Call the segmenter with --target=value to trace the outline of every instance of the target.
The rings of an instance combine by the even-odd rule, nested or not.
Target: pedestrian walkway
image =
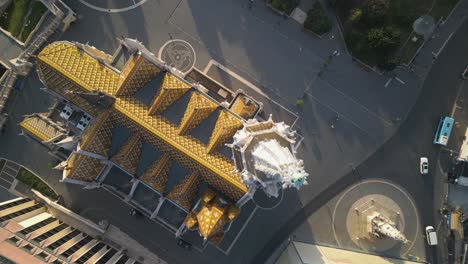
[[[0,186],[8,190],[11,188],[20,168],[21,167],[17,164],[10,161],[6,161],[1,171],[0,172]]]
[[[2,50],[0,53],[0,61],[2,61],[6,63],[10,60],[15,58],[19,56],[22,51],[22,49],[21,45],[20,45],[4,32],[0,30],[0,46]]]

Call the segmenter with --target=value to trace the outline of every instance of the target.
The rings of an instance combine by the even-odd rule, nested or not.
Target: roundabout
[[[419,236],[419,216],[414,202],[407,192],[399,186],[389,181],[378,179],[372,179],[355,184],[346,190],[339,198],[333,211],[332,220],[333,234],[337,242],[340,247],[375,253],[390,252],[398,254],[402,256],[410,252]],[[369,220],[377,214],[383,217],[395,226],[409,241],[404,242],[387,237],[379,237],[372,234]]]

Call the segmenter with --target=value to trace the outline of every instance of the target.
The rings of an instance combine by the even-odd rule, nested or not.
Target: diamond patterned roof
[[[111,160],[116,163],[129,172],[130,174],[135,175],[138,165],[140,158],[143,143],[141,139],[140,135],[136,134],[131,137],[127,142]]]
[[[252,118],[255,113],[258,109],[258,105],[255,103],[243,96],[238,96],[233,104],[230,109],[232,111],[246,120]],[[248,101],[249,100],[249,103],[247,103]]]
[[[217,104],[196,92],[193,92],[179,127],[179,134],[184,134],[186,133],[198,125],[212,113],[215,111],[218,106]]]
[[[51,123],[47,118],[46,113],[42,113],[26,117],[19,125],[25,131],[33,135],[43,141],[47,141],[60,135],[64,133],[64,129],[55,124]]]
[[[65,177],[88,182],[94,182],[97,178],[105,168],[105,164],[99,160],[85,155],[79,154],[74,152],[68,159],[68,163],[65,169],[64,168],[64,173]]]
[[[232,161],[214,150],[231,137],[242,124],[240,119],[228,111],[222,110],[218,119],[210,141],[209,152],[205,143],[188,134],[179,135],[179,128],[161,115],[150,115],[152,109],[156,112],[161,111],[174,102],[191,88],[188,84],[169,73],[166,73],[159,93],[150,109],[143,103],[132,96],[118,96],[112,108],[108,110],[112,117],[110,123],[119,123],[141,136],[143,140],[151,144],[162,151],[169,153],[172,158],[182,165],[194,171],[199,171],[202,179],[235,201],[248,191],[239,174],[233,172],[235,168]],[[59,42],[48,45],[38,56],[38,72],[45,85],[71,101],[91,113],[99,113],[99,111],[82,98],[66,93],[67,89],[83,91],[92,91],[98,89],[112,95],[116,93],[119,78],[118,74],[86,53],[82,52],[71,43],[65,42]],[[85,139],[84,149],[96,153],[107,153],[111,132],[103,123],[102,136],[97,136],[101,130],[96,130],[91,137],[96,139]],[[213,103],[197,94],[192,101],[193,107],[212,108]],[[186,112],[189,128],[200,121],[198,111],[193,121]],[[97,80],[89,79],[95,73]],[[92,69],[74,69],[78,67],[90,68]],[[64,83],[68,88],[63,88]],[[91,126],[86,130],[92,130]]]
[[[235,218],[239,214],[240,210],[237,208],[231,205],[222,204],[219,199],[213,191],[208,188],[203,194],[201,200],[201,205],[200,210],[196,211],[195,210],[190,213],[185,221],[188,228],[191,229],[198,225],[198,229],[202,237],[211,241],[216,244],[220,242],[224,234],[224,226]]]
[[[185,209],[188,211],[192,209],[197,192],[201,182],[198,172],[193,172],[189,175],[188,175],[177,184],[171,191],[168,196],[168,198],[175,201]]]
[[[111,147],[112,139],[112,131],[113,123],[111,118],[109,112],[106,111],[99,114],[99,116],[91,123],[89,128],[85,130],[81,138],[80,148],[87,151],[98,154],[105,157],[108,157],[108,154]]]
[[[140,177],[140,179],[155,189],[160,193],[164,193],[168,179],[169,175],[168,175],[170,168],[172,164],[172,160],[170,159],[170,155],[166,153],[159,159],[153,162],[145,171]]]
[[[237,130],[242,127],[242,122],[237,118],[232,115],[225,110],[222,110],[219,116],[214,129],[210,138],[207,149],[208,153],[210,153],[216,150],[229,139],[233,137]]]
[[[115,95],[131,95],[138,91],[137,90],[141,88],[150,81],[161,72],[161,69],[146,59],[139,53],[133,55],[127,63],[121,72],[118,86],[118,90]]]
[[[166,73],[164,77],[163,83],[159,91],[158,95],[154,100],[149,110],[149,114],[156,114],[160,113],[166,109],[170,105],[176,101],[186,93],[190,88],[190,86],[170,73]]]
[[[67,42],[55,42],[50,44],[40,52],[37,58],[41,61],[49,65],[73,81],[80,86],[89,91],[95,90],[99,90],[108,94],[114,95],[116,91],[119,78],[119,74],[103,64],[75,45]]]

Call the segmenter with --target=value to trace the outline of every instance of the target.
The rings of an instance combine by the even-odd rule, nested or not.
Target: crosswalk
[[[10,161],[6,161],[1,171],[0,172],[0,186],[8,190],[11,186],[13,183],[20,168],[21,167],[17,164]]]

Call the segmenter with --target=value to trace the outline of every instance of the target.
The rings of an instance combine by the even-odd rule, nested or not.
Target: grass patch
[[[411,33],[411,34],[408,41],[402,48],[399,53],[399,57],[401,58],[401,62],[407,64],[409,63],[412,58],[413,58],[417,51],[423,43],[424,41],[423,37],[418,35],[414,33]],[[416,41],[412,41],[413,37],[416,37],[417,39]]]
[[[35,27],[42,16],[48,9],[41,3],[37,1],[29,0],[14,0],[0,17],[0,27],[11,33],[12,35],[22,41],[25,41],[31,32]]]
[[[318,0],[308,12],[306,21],[304,23],[304,27],[309,30],[319,35],[321,35],[325,33],[330,31],[332,26],[330,21],[323,8]]]
[[[34,2],[32,8],[31,12],[27,19],[23,29],[19,37],[20,40],[24,42],[37,25],[39,21],[47,10],[47,8],[40,2]]]
[[[460,0],[414,0],[410,1],[406,0],[337,0],[335,10],[342,24],[347,46],[350,51],[355,57],[369,65],[374,66],[385,64],[390,60],[400,60],[405,61],[408,57],[411,58],[418,47],[414,47],[420,43],[410,43],[401,54],[402,57],[397,56],[397,52],[400,50],[412,33],[412,23],[419,17],[428,13],[437,21],[441,17],[446,17],[451,11],[455,5]],[[369,43],[369,31],[377,29],[384,29],[390,27],[398,33],[392,41],[392,45],[388,45],[383,49]]]
[[[269,0],[270,5],[279,11],[284,13],[289,16],[299,3],[299,1],[297,0]]]
[[[53,191],[46,183],[26,169],[22,168],[21,167],[16,178],[19,181],[38,191],[42,194],[52,199],[53,200],[57,200],[58,198],[58,194]]]

